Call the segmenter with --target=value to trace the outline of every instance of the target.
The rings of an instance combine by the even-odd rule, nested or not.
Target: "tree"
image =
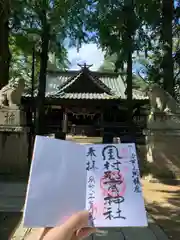
[[[9,45],[11,52],[12,57],[10,65],[10,70],[9,75],[10,79],[9,79],[12,83],[21,78],[25,80],[25,94],[30,94],[31,96],[32,80],[32,61],[33,61],[32,57],[32,53],[27,51],[27,48],[25,44],[24,46],[24,43],[27,44],[26,41],[21,43],[20,46],[17,44],[17,38],[13,37],[10,37],[9,44]],[[40,64],[39,57],[40,56],[36,55],[35,64],[34,81],[35,79],[35,88],[37,87],[39,71],[40,69]],[[27,42],[30,44],[27,46],[31,45],[31,42]],[[23,49],[23,45],[25,49],[24,51]]]
[[[49,52],[56,59],[53,63],[58,67],[68,67],[67,55],[67,51],[64,46],[64,40],[69,36],[71,36],[70,44],[73,45],[81,44],[85,39],[87,37],[83,30],[83,21],[81,20],[84,13],[85,2],[81,1],[76,2],[72,0],[60,2],[56,0],[52,1],[50,0],[30,1],[28,0],[13,0],[9,6],[9,1],[1,1],[3,11],[1,15],[0,27],[1,35],[3,36],[0,41],[0,67],[2,80],[1,78],[2,86],[8,83],[9,65],[10,67],[10,76],[12,81],[20,76],[24,76],[26,80],[26,85],[29,85],[31,76],[31,70],[32,54],[35,42],[29,36],[35,35],[38,39],[36,39],[35,55],[36,59],[36,67],[35,78],[37,81],[37,72],[40,71],[39,83],[38,100],[39,115],[43,123],[43,110],[45,94],[46,78],[47,65],[52,66],[52,62],[48,64],[48,58]],[[12,52],[12,60],[10,66],[10,59],[9,46]],[[10,29],[7,27],[9,23]],[[8,43],[8,38],[10,39],[9,44]]]
[[[33,20],[33,26],[36,27],[36,30],[41,30],[39,32],[41,45],[40,62],[40,70],[38,91],[37,104],[37,134],[42,134],[44,131],[44,125],[43,127],[44,119],[45,91],[46,83],[46,75],[48,63],[48,55],[49,49],[51,45],[52,40],[56,40],[56,47],[59,41],[59,46],[61,50],[61,57],[63,52],[63,41],[67,36],[71,35],[71,43],[77,44],[77,38],[80,42],[84,41],[83,23],[82,18],[83,20],[84,8],[86,4],[84,1],[73,2],[73,0],[65,1],[67,0],[61,1],[54,0],[54,1],[43,0],[37,1],[33,1],[27,1],[27,7],[26,11],[30,16]]]
[[[24,78],[26,85],[26,89],[29,94],[31,90],[32,66],[32,56],[34,51],[35,63],[36,63],[35,70],[35,85],[37,86],[38,82],[38,78],[40,69],[40,62],[41,42],[41,38],[40,34],[41,32],[41,28],[39,24],[33,24],[39,21],[37,17],[31,14],[30,15],[28,5],[24,3],[24,7],[22,10],[18,8],[19,12],[13,15],[11,22],[14,27],[11,29],[9,41],[10,50],[12,54],[12,57],[10,67],[10,81],[16,78]],[[55,37],[51,37],[50,42],[48,50],[48,54],[53,55],[55,60],[53,63],[54,68],[59,68],[63,69],[67,68],[69,63],[67,59],[67,51],[64,46],[60,46],[60,45]],[[48,61],[48,65],[52,67],[52,62]],[[17,64],[18,66],[18,72],[17,69]],[[24,8],[26,11],[24,12]]]
[[[133,70],[132,83],[132,87],[135,89],[144,90],[145,86],[146,88],[148,83],[147,79],[143,78],[139,73],[140,69],[135,66],[135,68]],[[110,73],[115,71],[115,67],[116,59],[117,59],[116,54],[112,54],[114,55],[108,56],[104,59],[104,63],[100,66],[99,71],[104,72]],[[121,76],[124,82],[126,82],[126,70],[127,66],[125,63],[123,71],[121,70],[117,72],[121,75]],[[136,66],[136,58],[137,57],[133,58],[133,64],[134,62]]]
[[[174,90],[175,84],[173,74],[173,65],[172,46],[172,29],[173,13],[174,9],[173,7],[174,1],[172,0],[162,0],[162,29],[163,57],[162,63],[163,71],[163,79],[164,89],[168,92],[173,96],[174,96]]]
[[[155,9],[153,16],[155,21],[154,25],[152,20],[148,22],[150,29],[149,33],[151,40],[151,47],[147,49],[148,54],[145,57],[141,54],[137,60],[141,65],[141,67],[138,74],[143,78],[145,77],[150,83],[155,82],[159,84],[173,95],[174,90],[174,86],[178,85],[178,79],[179,73],[178,69],[179,67],[178,62],[179,36],[179,21],[180,13],[178,4],[174,7],[174,11],[172,12],[173,9],[172,2],[167,1],[163,2],[164,1],[160,1],[156,7],[159,13],[157,16]],[[171,11],[167,13],[167,8],[170,8]],[[162,4],[170,4],[169,7]],[[174,69],[172,68],[174,64]],[[168,14],[168,16],[165,15]]]
[[[7,84],[9,79],[9,72],[11,57],[11,53],[9,47],[9,38],[11,34],[12,30],[20,25],[20,21],[19,14],[23,12],[24,2],[26,1],[20,0],[12,0],[14,1],[6,0],[1,0],[0,3],[0,31],[1,35],[0,40],[0,73],[1,71],[0,80],[0,87],[1,87]]]
[[[0,40],[0,88],[1,88],[8,83],[9,75],[9,70],[10,58],[11,58],[10,54],[8,41],[9,35],[9,21],[10,5],[10,1],[8,0],[1,0],[0,3],[0,31],[1,35]]]
[[[116,55],[115,69],[116,73],[119,69],[123,70],[125,62],[127,65],[127,81],[126,79],[127,87],[127,95],[129,106],[129,113],[131,116],[132,110],[131,112],[132,98],[132,54],[135,48],[134,40],[135,34],[140,22],[138,20],[134,10],[135,6],[131,0],[129,1],[117,1],[114,3],[108,1],[104,1],[94,2],[95,8],[92,15],[89,20],[89,25],[91,29],[97,33],[98,37],[98,43],[107,54],[109,56]],[[131,118],[129,116],[129,121]]]
[[[99,71],[104,72],[114,72],[115,70],[115,65],[117,57],[116,54],[112,54],[111,56],[106,56],[102,65],[100,66]]]

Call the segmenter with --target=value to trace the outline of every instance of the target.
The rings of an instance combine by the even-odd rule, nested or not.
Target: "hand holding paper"
[[[91,234],[97,231],[96,230],[96,229],[91,227],[87,227],[88,225],[89,216],[89,212],[87,211],[83,211],[77,213],[71,217],[62,225],[58,227],[52,228],[48,228],[43,230],[39,230],[29,236],[27,240],[33,240],[37,239],[48,240],[68,240],[81,239],[87,237]]]
[[[72,214],[87,209],[92,215],[92,222],[95,227],[114,227],[137,226],[147,226],[147,219],[141,190],[140,177],[135,147],[135,144],[106,144],[82,145],[71,142],[37,136],[35,143],[34,152],[26,200],[24,215],[24,224],[28,227],[52,227],[62,225]]]

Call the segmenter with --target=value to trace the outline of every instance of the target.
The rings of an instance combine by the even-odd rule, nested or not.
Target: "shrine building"
[[[47,130],[50,132],[62,131],[67,134],[78,135],[86,135],[97,136],[101,135],[105,128],[109,127],[114,128],[127,122],[127,98],[125,93],[126,89],[126,86],[120,75],[116,73],[106,73],[94,72],[89,69],[90,66],[84,65],[82,66],[78,65],[81,67],[79,71],[48,71],[46,82],[46,113],[45,122]],[[147,104],[148,100],[146,96],[141,91],[133,90],[133,106],[135,106]]]

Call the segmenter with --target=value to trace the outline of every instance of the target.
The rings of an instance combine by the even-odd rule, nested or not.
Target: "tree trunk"
[[[126,78],[127,86],[127,98],[128,104],[129,120],[131,123],[132,117],[132,52],[130,48],[128,53],[127,68],[127,80]],[[133,39],[129,39],[130,43],[132,40]]]
[[[0,87],[1,89],[4,85],[8,84],[9,76],[10,54],[9,47],[9,40],[8,42],[9,34],[9,28],[8,24],[9,16],[9,1],[5,0],[2,0],[0,6],[0,34],[1,32],[0,39]]]
[[[163,68],[163,78],[164,89],[168,92],[173,96],[174,96],[174,87],[175,85],[173,73],[173,66],[172,47],[172,30],[173,10],[173,0],[162,0],[162,33],[163,49],[164,53],[162,66]]]
[[[41,135],[43,135],[45,132],[44,120],[45,114],[45,102],[46,82],[46,75],[47,71],[48,53],[49,46],[50,32],[50,27],[48,23],[47,22],[46,13],[47,12],[42,10],[42,20],[41,18],[43,28],[42,30],[42,34],[41,38],[42,42],[42,50],[40,58],[40,67],[39,84],[38,88],[37,107],[37,111],[36,130],[36,134]]]
[[[128,118],[130,125],[132,122],[132,84],[132,51],[133,37],[132,18],[134,9],[133,6],[133,0],[128,0],[130,1],[126,1],[125,6],[126,16],[126,20],[125,24],[127,27],[127,32],[125,33],[125,37],[124,41],[127,41],[127,47],[126,51],[127,55],[127,76],[126,80],[127,86],[127,92],[128,110],[129,115],[128,113],[129,120]]]

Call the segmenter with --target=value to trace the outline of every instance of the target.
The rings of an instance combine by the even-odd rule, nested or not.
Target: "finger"
[[[79,212],[70,217],[66,222],[66,223],[63,224],[65,228],[69,229],[73,231],[75,231],[82,228],[87,227],[88,227],[89,223],[88,225],[89,219],[89,212],[87,211],[83,211]]]
[[[44,229],[39,240],[43,240],[43,239],[48,232],[52,229],[54,228],[51,227],[46,227],[48,228],[44,228]]]
[[[31,230],[31,231],[26,237],[27,240],[33,240],[37,239],[41,240],[43,235],[44,235],[44,228],[39,228],[41,229],[35,229]]]
[[[89,212],[87,211],[84,211],[77,213],[72,216],[63,224],[59,226],[54,228],[50,231],[46,232],[48,233],[46,235],[45,233],[44,240],[54,239],[52,240],[64,240],[64,239],[68,240],[73,239],[77,239],[76,232],[77,230],[88,226]]]
[[[78,238],[79,239],[86,238],[92,234],[96,232],[96,228],[90,227],[86,227],[84,228],[83,228],[77,231],[76,235]]]

